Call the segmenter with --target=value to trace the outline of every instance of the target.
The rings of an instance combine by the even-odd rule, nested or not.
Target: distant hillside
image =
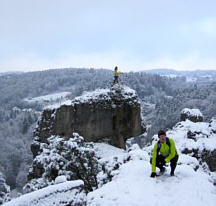
[[[72,93],[72,97],[74,97],[82,94],[83,91],[92,91],[98,88],[105,88],[110,87],[113,80],[113,71],[109,70],[102,69],[98,70],[94,69],[58,69],[54,70],[50,70],[17,74],[0,76],[0,91],[1,95],[0,97],[0,101],[4,107],[11,108],[15,106],[24,108],[28,105],[22,99],[28,98],[32,98],[40,96],[47,95],[54,93],[63,92],[68,92]],[[174,80],[168,78],[153,74],[148,74],[144,72],[132,72],[128,73],[121,74],[121,79],[123,83],[136,90],[141,98],[149,96],[158,94],[163,95],[174,95],[176,90],[185,87],[185,79],[180,77]]]
[[[171,69],[156,69],[152,70],[145,70],[145,72],[153,74],[158,74],[158,75],[170,77],[183,76],[188,77],[186,78],[190,81],[200,82],[204,83],[211,82],[216,80],[216,70],[203,70],[185,71],[179,71]]]
[[[0,72],[0,76],[8,75],[15,74],[22,74],[23,72],[16,71],[13,71],[9,72]]]

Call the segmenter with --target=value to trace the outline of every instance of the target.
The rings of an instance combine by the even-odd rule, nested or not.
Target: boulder
[[[190,109],[186,108],[181,111],[181,115],[180,119],[181,121],[185,121],[187,119],[193,122],[203,122],[203,116],[199,109]]]
[[[211,172],[215,172],[216,170],[216,149],[212,151],[203,151],[202,156],[203,162],[204,160],[207,164]]]

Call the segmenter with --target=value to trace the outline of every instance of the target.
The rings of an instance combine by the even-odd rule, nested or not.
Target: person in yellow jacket
[[[174,176],[174,172],[177,164],[178,158],[179,157],[177,152],[176,149],[173,139],[166,137],[166,135],[165,131],[161,130],[158,133],[159,141],[155,143],[153,153],[152,160],[151,158],[152,170],[151,177],[156,177],[156,168],[157,166],[160,170],[160,174],[163,174],[165,171],[165,165],[166,163],[170,163],[171,170],[170,175],[173,176]]]
[[[120,74],[121,74],[123,73],[118,71],[118,67],[116,66],[115,65],[114,72],[114,79],[113,84],[118,83],[119,83],[119,78],[120,80],[119,75]]]

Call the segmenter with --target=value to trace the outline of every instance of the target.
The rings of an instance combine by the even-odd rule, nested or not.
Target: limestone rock
[[[144,131],[141,125],[140,104],[138,97],[135,91],[125,86],[121,87],[116,85],[110,89],[102,89],[87,93],[82,96],[75,98],[74,100],[65,102],[59,107],[55,108],[51,107],[44,110],[41,118],[35,131],[35,140],[37,141],[47,143],[47,138],[53,135],[60,135],[66,137],[70,137],[74,132],[78,133],[84,137],[85,141],[102,142],[106,142],[114,146],[121,148],[125,148],[125,141],[131,137],[140,135]],[[35,157],[39,151],[38,145],[35,141],[32,145],[32,151]]]

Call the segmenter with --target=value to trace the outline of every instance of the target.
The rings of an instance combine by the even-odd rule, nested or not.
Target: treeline
[[[1,92],[0,99],[1,105],[2,107],[10,109],[16,106],[20,108],[25,108],[29,106],[22,100],[27,97],[29,98],[48,94],[57,92],[66,91],[71,91],[73,96],[79,95],[84,91],[94,90],[97,88],[105,88],[110,86],[113,78],[113,72],[110,70],[100,69],[102,70],[90,69],[60,69],[56,70],[51,70],[36,72],[32,72],[17,74],[12,74],[8,75],[0,76],[0,94]],[[148,74],[144,72],[130,72],[130,73],[121,74],[121,78],[124,83],[136,90],[141,98],[152,95],[172,95],[176,94],[176,90],[184,86],[185,78],[181,77],[173,79],[162,77],[158,75]]]
[[[200,84],[191,85],[184,89],[179,90],[177,94],[170,98],[165,97],[165,96],[159,99],[155,102],[155,108],[149,114],[148,120],[152,126],[149,132],[149,139],[154,134],[161,128],[166,129],[173,127],[176,123],[180,121],[180,114],[182,109],[187,108],[198,108],[202,113],[204,117],[204,121],[209,121],[212,117],[216,116],[216,81],[215,83],[198,85]]]

